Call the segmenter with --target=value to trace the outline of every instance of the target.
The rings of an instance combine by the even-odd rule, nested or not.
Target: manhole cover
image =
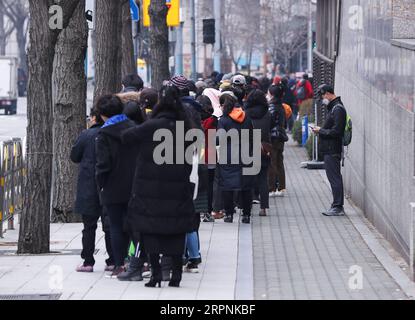
[[[0,300],[59,300],[61,294],[21,294],[19,295],[0,295]]]

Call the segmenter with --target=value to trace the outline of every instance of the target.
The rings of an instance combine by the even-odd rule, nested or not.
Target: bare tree
[[[149,11],[151,22],[150,31],[150,49],[151,81],[153,88],[160,89],[163,81],[169,79],[170,75],[169,68],[169,58],[168,27],[166,21],[168,10],[165,0],[152,0]]]
[[[307,20],[303,17],[304,13],[298,11],[303,7],[300,0],[283,0],[279,1],[267,0],[262,0],[262,40],[265,48],[272,56],[274,67],[279,63],[283,63],[287,73],[291,71],[290,65],[290,61],[307,42]]]
[[[228,54],[233,61],[233,62],[237,71],[242,58],[246,56],[248,73],[250,73],[252,59],[255,49],[259,48],[260,32],[258,27],[260,19],[260,6],[258,0],[246,0],[242,6],[238,0],[225,0],[225,19],[223,22],[223,40]]]
[[[28,72],[29,76],[27,109],[28,123],[27,131],[26,176],[23,198],[23,210],[21,216],[18,249],[18,253],[26,253],[39,254],[49,252],[51,193],[51,183],[53,156],[53,133],[52,80],[53,62],[55,54],[55,48],[61,29],[51,29],[49,23],[49,7],[55,4],[53,0],[29,0],[29,8],[31,20],[30,27],[30,43],[28,51]],[[81,0],[67,0],[60,3],[63,15],[62,23],[63,29],[67,27],[75,12]]]
[[[78,5],[68,25],[60,34],[56,43],[53,78],[53,114],[54,118],[53,127],[53,148],[54,152],[52,206],[52,222],[75,222],[79,221],[80,216],[73,212],[73,207],[75,200],[76,188],[77,166],[72,163],[69,158],[70,151],[75,139],[86,126],[86,79],[84,62],[87,48],[88,28],[85,16],[85,1],[81,0]]]
[[[6,9],[4,4],[0,2],[0,55],[5,55],[6,53],[6,48],[8,40],[11,35],[14,31],[15,29],[14,24],[8,19],[4,17],[6,17],[5,13]]]
[[[27,73],[27,62],[26,49],[28,28],[29,4],[27,0],[2,0],[0,3],[0,15],[2,10],[9,20],[13,25],[14,29],[16,32],[16,36],[19,52],[19,59],[20,67]]]

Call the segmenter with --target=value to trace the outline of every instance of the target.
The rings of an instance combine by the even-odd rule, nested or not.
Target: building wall
[[[413,220],[410,203],[415,202],[414,116],[415,88],[415,51],[392,45],[391,40],[396,34],[404,33],[409,37],[408,32],[400,29],[394,17],[411,16],[406,14],[407,6],[397,6],[398,2],[408,4],[414,0],[342,0],[342,10],[339,54],[336,63],[336,93],[341,96],[344,103],[353,120],[353,141],[348,151],[344,173],[346,191],[376,227],[409,262],[413,243]],[[413,17],[411,25],[415,24]]]

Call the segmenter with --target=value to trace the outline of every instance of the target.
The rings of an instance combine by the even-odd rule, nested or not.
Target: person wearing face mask
[[[319,136],[321,151],[324,156],[325,168],[328,179],[330,183],[334,200],[330,209],[322,214],[326,216],[340,216],[344,215],[344,196],[343,181],[341,171],[341,162],[343,150],[343,139],[346,125],[347,113],[345,108],[340,98],[335,95],[333,87],[325,84],[318,88],[318,92],[324,106],[326,106],[328,113],[327,119],[322,128],[318,127],[312,128],[313,132]]]

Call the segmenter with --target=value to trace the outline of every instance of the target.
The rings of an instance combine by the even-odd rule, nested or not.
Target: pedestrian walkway
[[[275,198],[271,200],[272,209],[269,216],[265,218],[255,216],[253,223],[253,236],[255,299],[403,299],[407,298],[397,284],[389,275],[368,247],[347,216],[343,217],[325,217],[321,213],[330,207],[332,200],[331,192],[324,180],[324,172],[301,169],[299,164],[306,160],[305,150],[290,143],[286,145],[285,158],[288,195],[284,198]],[[359,289],[359,279],[353,277],[357,269],[362,271],[362,289]],[[348,282],[352,282],[351,288]]]
[[[372,252],[352,222],[351,207],[346,206],[348,217],[324,217],[321,213],[331,203],[331,194],[321,171],[310,171],[300,168],[300,163],[306,159],[305,150],[289,142],[286,147],[285,156],[286,160],[288,193],[286,198],[272,198],[269,217],[258,217],[259,208],[255,205],[252,225],[244,225],[237,222],[227,225],[222,221],[211,223],[201,223],[200,236],[203,262],[199,274],[184,273],[181,288],[170,288],[164,282],[161,289],[144,287],[144,282],[123,282],[105,277],[104,268],[106,255],[103,233],[99,228],[95,257],[97,261],[94,274],[81,274],[74,271],[80,261],[82,224],[51,224],[51,249],[55,254],[39,256],[16,256],[17,230],[7,232],[4,239],[0,239],[0,300],[18,295],[24,298],[104,300],[169,300],[300,299],[409,299],[403,291]],[[362,270],[362,288],[359,288],[359,274],[350,273]]]

